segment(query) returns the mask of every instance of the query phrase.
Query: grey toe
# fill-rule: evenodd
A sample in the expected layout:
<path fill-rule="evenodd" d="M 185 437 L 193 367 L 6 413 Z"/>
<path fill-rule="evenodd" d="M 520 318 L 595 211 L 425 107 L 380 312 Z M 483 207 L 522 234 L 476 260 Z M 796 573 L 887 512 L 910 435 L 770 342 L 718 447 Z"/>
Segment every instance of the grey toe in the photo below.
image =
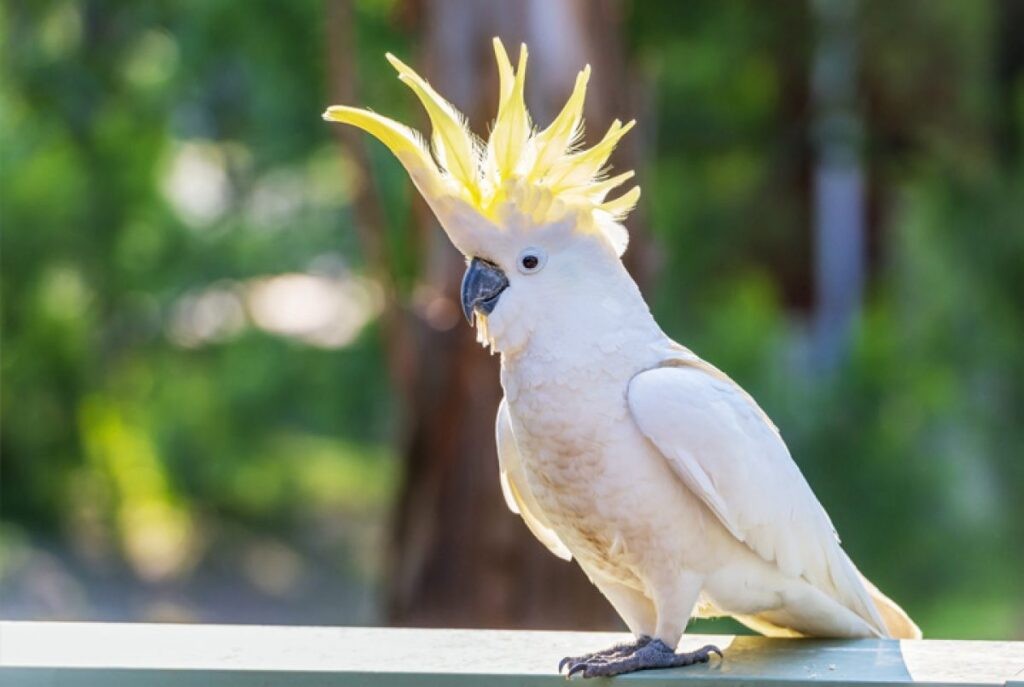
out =
<path fill-rule="evenodd" d="M 680 667 L 707 662 L 713 652 L 722 657 L 722 651 L 713 645 L 708 645 L 691 652 L 677 653 L 661 640 L 650 640 L 636 646 L 633 651 L 623 654 L 613 654 L 605 651 L 603 656 L 592 655 L 588 659 L 575 662 L 569 668 L 568 677 L 579 674 L 586 678 L 597 677 L 608 677 L 641 670 Z"/>

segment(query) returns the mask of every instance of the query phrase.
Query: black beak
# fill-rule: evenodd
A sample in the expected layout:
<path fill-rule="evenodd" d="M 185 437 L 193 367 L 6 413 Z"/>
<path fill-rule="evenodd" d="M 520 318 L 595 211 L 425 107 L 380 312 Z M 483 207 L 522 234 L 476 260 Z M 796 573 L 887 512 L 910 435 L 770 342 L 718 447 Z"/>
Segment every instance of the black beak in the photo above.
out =
<path fill-rule="evenodd" d="M 500 295 L 509 285 L 508 279 L 501 269 L 492 263 L 478 258 L 473 258 L 470 263 L 464 275 L 461 287 L 461 296 L 463 311 L 470 324 L 474 323 L 473 315 L 474 311 L 479 311 L 486 315 L 491 313 L 497 304 Z"/>

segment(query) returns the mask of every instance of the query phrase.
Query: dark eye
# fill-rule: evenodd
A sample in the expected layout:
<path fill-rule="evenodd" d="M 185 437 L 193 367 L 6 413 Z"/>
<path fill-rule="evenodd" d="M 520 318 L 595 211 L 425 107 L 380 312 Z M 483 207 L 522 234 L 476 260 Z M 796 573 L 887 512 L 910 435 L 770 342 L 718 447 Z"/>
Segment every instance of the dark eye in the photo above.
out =
<path fill-rule="evenodd" d="M 525 274 L 531 274 L 540 271 L 544 266 L 546 259 L 546 253 L 540 248 L 531 247 L 523 250 L 518 257 L 518 267 L 519 271 Z"/>

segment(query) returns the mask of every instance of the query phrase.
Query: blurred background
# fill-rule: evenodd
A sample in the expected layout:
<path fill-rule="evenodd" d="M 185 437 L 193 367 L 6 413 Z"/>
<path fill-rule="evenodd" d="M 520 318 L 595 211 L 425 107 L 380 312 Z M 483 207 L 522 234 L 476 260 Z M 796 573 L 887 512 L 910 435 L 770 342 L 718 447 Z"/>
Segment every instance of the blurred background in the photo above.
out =
<path fill-rule="evenodd" d="M 0 616 L 8 618 L 575 628 L 619 628 L 616 618 L 576 568 L 552 557 L 505 508 L 498 486 L 493 436 L 498 360 L 478 347 L 456 304 L 462 266 L 390 153 L 363 134 L 319 120 L 329 103 L 359 104 L 426 129 L 426 118 L 382 57 L 389 50 L 424 72 L 485 133 L 498 93 L 490 37 L 531 44 L 528 103 L 541 126 L 561 107 L 582 64 L 595 66 L 586 116 L 597 133 L 615 117 L 640 120 L 614 159 L 618 169 L 636 168 L 645 194 L 628 224 L 633 237 L 626 259 L 667 332 L 746 386 L 775 420 L 859 567 L 935 637 L 1024 639 L 1024 3 L 1020 0 L 549 1 L 389 0 L 214 1 L 7 0 L 1 8 L 2 431 L 0 435 Z M 698 628 L 728 631 L 736 626 L 718 620 Z"/>

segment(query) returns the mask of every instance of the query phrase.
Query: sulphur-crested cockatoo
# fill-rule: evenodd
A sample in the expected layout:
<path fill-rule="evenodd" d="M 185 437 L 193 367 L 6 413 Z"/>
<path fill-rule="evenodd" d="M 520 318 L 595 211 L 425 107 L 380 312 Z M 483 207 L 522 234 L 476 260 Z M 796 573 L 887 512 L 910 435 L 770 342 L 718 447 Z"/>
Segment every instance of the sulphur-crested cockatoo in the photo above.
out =
<path fill-rule="evenodd" d="M 633 174 L 605 175 L 606 162 L 616 143 L 634 124 L 615 121 L 593 148 L 579 149 L 588 67 L 580 73 L 566 105 L 548 127 L 537 132 L 524 105 L 525 45 L 514 70 L 500 41 L 495 39 L 500 94 L 496 119 L 486 143 L 470 133 L 463 116 L 410 68 L 389 54 L 388 58 L 425 107 L 433 128 L 429 144 L 415 131 L 374 112 L 342 106 L 329 107 L 323 117 L 367 130 L 395 153 L 452 241 L 468 260 L 461 293 L 464 312 L 476 325 L 480 341 L 500 353 L 504 399 L 498 407 L 496 429 L 502 488 L 508 505 L 554 555 L 577 562 L 634 633 L 635 642 L 561 662 L 571 675 L 598 676 L 707 661 L 715 646 L 683 654 L 674 652 L 689 618 L 728 614 L 768 636 L 918 637 L 921 633 L 907 615 L 862 576 L 841 547 L 832 523 L 790 455 L 777 429 L 755 401 L 724 373 L 665 336 L 620 259 L 629 238 L 620 221 L 639 199 L 638 186 L 610 201 L 606 196 Z"/>

